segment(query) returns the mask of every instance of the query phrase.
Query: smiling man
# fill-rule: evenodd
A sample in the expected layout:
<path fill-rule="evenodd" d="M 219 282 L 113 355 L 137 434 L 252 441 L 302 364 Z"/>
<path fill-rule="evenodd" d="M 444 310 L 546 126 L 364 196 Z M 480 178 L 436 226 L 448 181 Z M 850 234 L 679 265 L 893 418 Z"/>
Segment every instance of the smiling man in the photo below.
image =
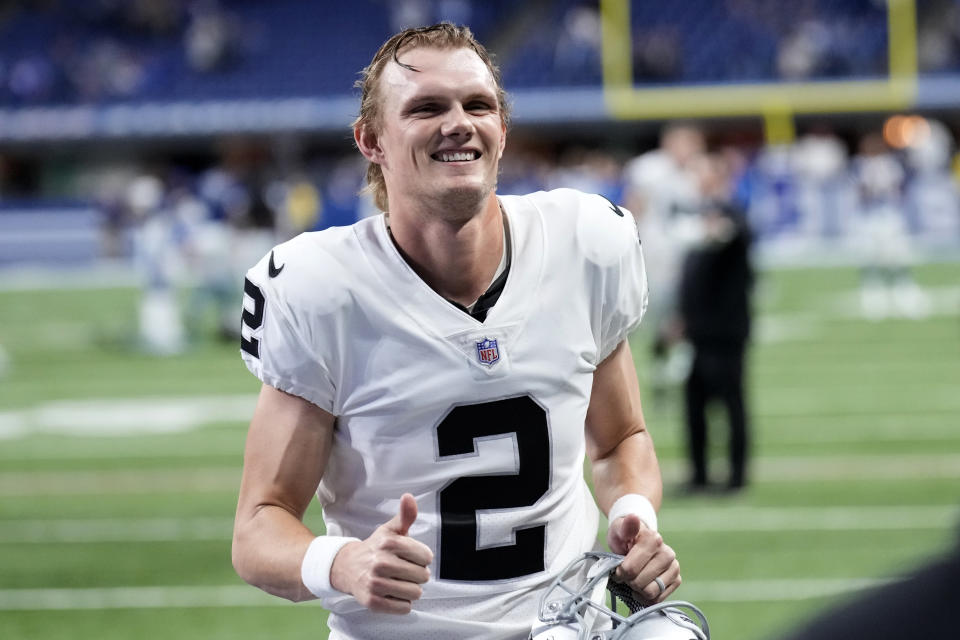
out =
<path fill-rule="evenodd" d="M 368 185 L 383 214 L 347 227 L 302 235 L 277 247 L 247 274 L 243 314 L 242 357 L 263 384 L 248 436 L 234 535 L 233 559 L 237 572 L 251 584 L 294 601 L 319 598 L 330 613 L 331 638 L 526 638 L 537 621 L 540 595 L 568 563 L 596 545 L 600 507 L 611 521 L 606 543 L 626 558 L 615 575 L 647 602 L 661 602 L 681 584 L 677 557 L 655 530 L 662 485 L 653 445 L 644 423 L 634 365 L 626 339 L 639 322 L 646 305 L 646 276 L 633 217 L 600 197 L 566 189 L 523 196 L 497 196 L 496 181 L 510 117 L 498 70 L 468 29 L 445 23 L 398 33 L 383 45 L 361 76 L 361 112 L 353 127 L 356 145 L 369 162 Z M 323 506 L 326 535 L 317 536 L 301 522 L 315 493 Z M 585 456 L 592 462 L 594 495 L 582 475 Z"/>

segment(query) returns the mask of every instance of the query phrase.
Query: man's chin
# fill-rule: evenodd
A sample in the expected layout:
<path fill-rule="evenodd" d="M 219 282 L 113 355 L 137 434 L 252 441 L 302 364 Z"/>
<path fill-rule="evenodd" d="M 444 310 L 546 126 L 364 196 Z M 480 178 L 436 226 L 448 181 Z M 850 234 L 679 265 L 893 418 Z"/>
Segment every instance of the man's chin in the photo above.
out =
<path fill-rule="evenodd" d="M 446 189 L 436 194 L 435 199 L 445 212 L 451 219 L 466 218 L 472 217 L 476 212 L 482 208 L 493 191 L 493 187 L 489 185 L 461 185 Z"/>

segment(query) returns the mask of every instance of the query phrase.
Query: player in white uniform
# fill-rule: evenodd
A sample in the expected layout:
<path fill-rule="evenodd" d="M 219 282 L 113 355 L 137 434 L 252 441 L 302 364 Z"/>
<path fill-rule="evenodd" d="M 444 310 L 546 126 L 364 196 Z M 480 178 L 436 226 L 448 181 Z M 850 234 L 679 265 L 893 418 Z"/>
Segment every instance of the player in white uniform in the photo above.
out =
<path fill-rule="evenodd" d="M 623 172 L 626 204 L 636 217 L 641 236 L 647 245 L 645 253 L 653 298 L 647 323 L 651 332 L 651 385 L 655 398 L 664 394 L 670 387 L 683 381 L 688 374 L 692 354 L 683 341 L 677 306 L 682 263 L 689 249 L 700 240 L 700 216 L 703 206 L 699 185 L 698 168 L 702 163 L 706 146 L 703 132 L 695 124 L 673 123 L 666 126 L 661 135 L 660 148 L 644 153 L 627 163 Z"/>
<path fill-rule="evenodd" d="M 853 160 L 852 175 L 859 192 L 856 238 L 861 248 L 861 275 L 860 298 L 862 314 L 870 320 L 881 320 L 893 311 L 906 317 L 923 317 L 927 314 L 929 303 L 926 296 L 913 279 L 911 272 L 913 257 L 912 240 L 903 203 L 903 193 L 906 173 L 900 160 L 889 148 L 880 133 L 869 133 L 860 142 L 860 152 Z"/>
<path fill-rule="evenodd" d="M 363 105 L 354 133 L 359 149 L 371 162 L 374 197 L 387 215 L 371 217 L 352 226 L 305 234 L 277 247 L 247 274 L 241 348 L 246 364 L 264 383 L 249 433 L 234 536 L 234 566 L 247 582 L 294 601 L 319 597 L 330 612 L 331 638 L 525 638 L 536 621 L 540 593 L 570 561 L 595 545 L 599 513 L 582 474 L 584 456 L 590 456 L 596 501 L 612 520 L 607 540 L 613 551 L 628 554 L 618 576 L 649 602 L 663 601 L 681 583 L 676 555 L 655 531 L 662 486 L 653 445 L 645 428 L 627 335 L 639 322 L 646 304 L 646 277 L 633 217 L 602 198 L 570 190 L 498 198 L 495 192 L 498 163 L 504 147 L 507 115 L 496 69 L 468 30 L 447 24 L 400 33 L 386 43 L 365 72 Z M 327 535 L 316 537 L 300 521 L 314 491 L 323 505 Z"/>

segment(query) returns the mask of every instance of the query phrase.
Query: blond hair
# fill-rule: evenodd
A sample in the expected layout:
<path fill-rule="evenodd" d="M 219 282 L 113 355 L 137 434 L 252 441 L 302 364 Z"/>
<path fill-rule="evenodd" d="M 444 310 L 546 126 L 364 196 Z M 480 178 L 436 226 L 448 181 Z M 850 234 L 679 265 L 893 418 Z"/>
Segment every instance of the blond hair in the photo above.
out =
<path fill-rule="evenodd" d="M 509 108 L 499 69 L 484 46 L 476 40 L 470 29 L 465 26 L 458 26 L 448 22 L 442 22 L 430 26 L 407 29 L 394 35 L 384 43 L 376 53 L 369 65 L 362 70 L 355 86 L 361 90 L 361 98 L 359 115 L 352 124 L 354 130 L 372 126 L 376 131 L 380 125 L 380 107 L 382 100 L 379 89 L 380 81 L 384 68 L 390 60 L 407 70 L 420 71 L 411 65 L 400 62 L 398 56 L 402 49 L 424 47 L 442 49 L 470 48 L 474 50 L 490 71 L 496 86 L 499 113 L 504 127 L 509 124 Z M 372 194 L 375 205 L 382 211 L 388 211 L 388 200 L 385 181 L 380 164 L 369 162 L 367 169 L 367 185 L 363 190 Z"/>

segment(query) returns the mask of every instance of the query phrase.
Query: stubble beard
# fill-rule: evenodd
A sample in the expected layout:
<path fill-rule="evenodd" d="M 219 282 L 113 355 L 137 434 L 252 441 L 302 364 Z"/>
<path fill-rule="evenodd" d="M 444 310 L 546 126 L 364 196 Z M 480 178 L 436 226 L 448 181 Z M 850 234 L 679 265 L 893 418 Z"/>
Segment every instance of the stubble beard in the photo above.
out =
<path fill-rule="evenodd" d="M 466 222 L 480 214 L 486 206 L 489 199 L 496 189 L 499 176 L 499 163 L 494 167 L 488 168 L 479 183 L 452 186 L 432 194 L 430 206 L 441 218 L 449 222 Z"/>
<path fill-rule="evenodd" d="M 486 182 L 478 187 L 455 187 L 444 191 L 438 194 L 433 198 L 432 207 L 441 217 L 449 222 L 465 222 L 471 219 L 483 209 L 489 197 L 494 192 L 496 185 L 495 181 L 491 184 Z"/>
<path fill-rule="evenodd" d="M 482 212 L 489 198 L 495 191 L 497 184 L 497 174 L 490 176 L 485 176 L 481 183 L 455 186 L 426 191 L 420 190 L 419 194 L 411 194 L 415 199 L 409 202 L 413 208 L 429 218 L 441 220 L 449 224 L 460 226 L 470 221 Z"/>

